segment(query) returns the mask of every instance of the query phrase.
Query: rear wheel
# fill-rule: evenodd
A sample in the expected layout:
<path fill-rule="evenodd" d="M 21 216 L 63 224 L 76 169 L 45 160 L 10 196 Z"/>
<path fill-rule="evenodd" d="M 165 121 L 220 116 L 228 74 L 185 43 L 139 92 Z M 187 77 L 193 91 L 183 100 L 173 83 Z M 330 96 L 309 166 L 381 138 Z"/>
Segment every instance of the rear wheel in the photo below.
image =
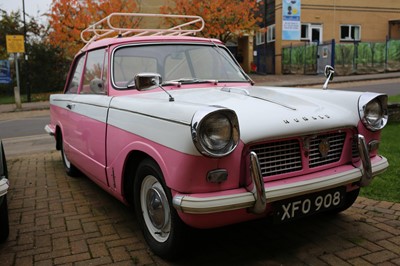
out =
<path fill-rule="evenodd" d="M 166 186 L 163 180 L 163 176 L 157 164 L 153 160 L 146 159 L 139 165 L 134 182 L 134 199 L 135 211 L 145 239 L 152 251 L 156 254 L 166 259 L 172 259 L 182 252 L 181 248 L 184 241 L 184 236 L 185 226 L 178 216 L 176 211 L 171 204 L 172 200 L 170 191 Z"/>
<path fill-rule="evenodd" d="M 2 199 L 0 199 L 0 242 L 4 242 L 8 237 L 9 233 L 9 223 L 8 214 L 7 197 L 5 194 Z"/>
<path fill-rule="evenodd" d="M 61 149 L 61 154 L 65 170 L 68 175 L 72 177 L 76 177 L 80 175 L 80 171 L 70 162 L 65 152 L 64 147 L 64 142 L 62 137 L 62 135 L 60 139 Z"/>

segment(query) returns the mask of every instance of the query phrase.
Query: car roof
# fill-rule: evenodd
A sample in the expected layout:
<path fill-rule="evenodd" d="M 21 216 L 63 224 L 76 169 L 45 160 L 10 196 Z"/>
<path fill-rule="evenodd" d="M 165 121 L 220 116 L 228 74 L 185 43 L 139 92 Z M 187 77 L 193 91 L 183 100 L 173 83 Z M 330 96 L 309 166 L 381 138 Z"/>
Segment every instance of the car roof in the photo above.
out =
<path fill-rule="evenodd" d="M 102 47 L 127 44 L 144 43 L 166 43 L 183 42 L 187 43 L 192 42 L 202 44 L 200 43 L 222 44 L 221 40 L 215 39 L 203 38 L 199 37 L 181 36 L 133 36 L 129 37 L 121 37 L 107 38 L 94 41 L 88 45 L 84 47 L 81 51 L 82 52 L 95 49 Z"/>

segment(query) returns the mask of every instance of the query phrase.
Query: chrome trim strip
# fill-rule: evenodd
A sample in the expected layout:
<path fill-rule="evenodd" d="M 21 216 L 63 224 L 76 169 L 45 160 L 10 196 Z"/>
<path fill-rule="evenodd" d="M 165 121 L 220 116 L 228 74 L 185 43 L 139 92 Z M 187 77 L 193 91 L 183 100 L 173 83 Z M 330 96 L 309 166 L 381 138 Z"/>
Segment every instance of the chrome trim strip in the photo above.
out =
<path fill-rule="evenodd" d="M 243 189 L 243 192 L 230 195 L 206 197 L 202 198 L 194 196 L 183 195 L 177 194 L 173 199 L 173 204 L 176 209 L 184 213 L 195 214 L 205 214 L 249 208 L 253 207 L 255 203 L 255 199 L 253 193 Z M 265 187 L 265 192 L 267 203 L 269 203 L 297 196 L 324 190 L 360 181 L 363 175 L 363 174 L 359 168 L 355 168 L 345 172 L 323 177 L 295 183 L 272 187 Z M 384 171 L 389 166 L 387 159 L 381 156 L 381 160 L 378 162 L 372 165 L 372 175 L 374 176 Z"/>

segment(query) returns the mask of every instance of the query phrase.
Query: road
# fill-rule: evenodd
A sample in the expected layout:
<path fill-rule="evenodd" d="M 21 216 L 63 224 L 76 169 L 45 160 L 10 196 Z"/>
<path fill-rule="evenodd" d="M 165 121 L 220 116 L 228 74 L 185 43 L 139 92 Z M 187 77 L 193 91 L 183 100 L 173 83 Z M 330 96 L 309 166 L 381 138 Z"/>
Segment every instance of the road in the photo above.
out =
<path fill-rule="evenodd" d="M 55 146 L 54 138 L 45 133 L 44 129 L 45 125 L 49 123 L 50 119 L 48 110 L 39 110 L 41 111 L 20 112 L 1 114 L 0 117 L 0 138 L 3 142 L 5 151 L 8 159 L 16 156 L 33 153 L 54 150 Z"/>
<path fill-rule="evenodd" d="M 359 81 L 355 82 L 337 83 L 329 83 L 329 89 L 336 89 L 340 90 L 343 89 L 357 91 L 367 91 L 372 92 L 385 93 L 389 95 L 400 95 L 400 77 L 395 79 L 380 80 L 372 81 Z M 312 88 L 321 88 L 321 85 L 316 85 Z"/>
<path fill-rule="evenodd" d="M 5 151 L 8 157 L 23 154 L 54 150 L 55 148 L 55 140 L 44 132 L 44 127 L 50 120 L 48 110 L 42 110 L 40 111 L 36 111 L 7 114 L 0 114 L 0 137 L 3 141 L 5 147 Z M 365 81 L 342 83 L 332 83 L 329 85 L 329 89 L 342 89 L 359 91 L 382 92 L 386 93 L 389 95 L 396 95 L 400 94 L 400 79 L 386 79 L 388 80 Z M 318 85 L 311 87 L 319 88 L 322 86 Z"/>

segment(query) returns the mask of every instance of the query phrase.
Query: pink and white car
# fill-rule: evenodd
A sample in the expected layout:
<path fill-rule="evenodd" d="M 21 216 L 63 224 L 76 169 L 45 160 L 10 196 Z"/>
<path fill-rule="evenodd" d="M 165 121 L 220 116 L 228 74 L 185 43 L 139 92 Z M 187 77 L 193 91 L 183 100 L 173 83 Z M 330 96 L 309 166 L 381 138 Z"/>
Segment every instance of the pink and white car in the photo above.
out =
<path fill-rule="evenodd" d="M 133 205 L 148 245 L 159 256 L 170 258 L 180 253 L 187 227 L 212 228 L 270 216 L 278 223 L 323 212 L 339 212 L 351 207 L 358 195 L 360 188 L 369 184 L 374 176 L 388 168 L 388 161 L 378 153 L 381 130 L 387 122 L 387 96 L 383 94 L 327 90 L 255 86 L 220 40 L 185 36 L 202 29 L 204 22 L 200 17 L 177 16 L 182 19 L 188 19 L 200 27 L 195 30 L 176 27 L 164 30 L 139 29 L 131 30 L 112 26 L 113 16 L 148 16 L 144 14 L 112 14 L 98 23 L 105 23 L 111 28 L 107 30 L 95 24 L 85 31 L 94 35 L 76 56 L 70 70 L 63 94 L 55 94 L 50 97 L 51 122 L 45 130 L 56 138 L 56 147 L 61 153 L 67 173 L 74 176 L 80 171 L 122 202 Z M 104 38 L 115 31 L 120 33 L 117 38 Z M 327 68 L 328 79 L 333 73 L 332 68 Z"/>

